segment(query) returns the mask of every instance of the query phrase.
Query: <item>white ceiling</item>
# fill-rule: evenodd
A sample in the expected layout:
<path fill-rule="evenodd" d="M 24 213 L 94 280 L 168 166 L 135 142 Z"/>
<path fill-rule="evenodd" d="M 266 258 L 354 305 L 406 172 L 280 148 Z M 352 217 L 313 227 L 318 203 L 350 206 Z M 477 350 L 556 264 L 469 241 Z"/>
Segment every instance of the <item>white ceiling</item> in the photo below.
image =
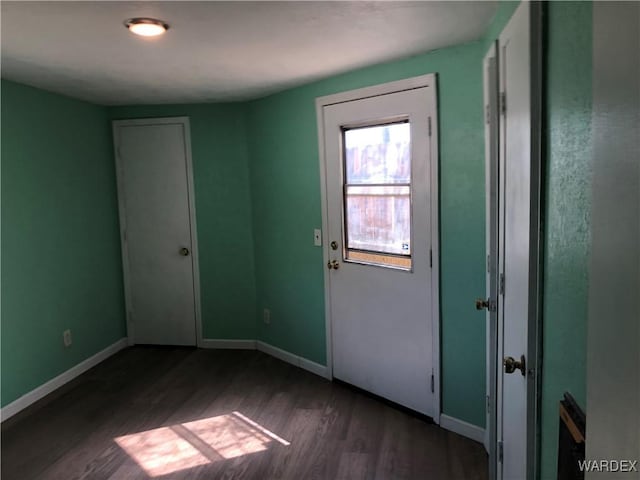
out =
<path fill-rule="evenodd" d="M 352 69 L 479 39 L 496 11 L 496 2 L 405 2 L 399 1 L 377 2 L 187 2 L 183 1 L 163 2 L 17 2 L 1 1 L 2 77 L 96 103 L 108 105 L 130 104 L 212 102 L 252 99 Z M 128 32 L 122 24 L 126 19 L 140 16 L 159 18 L 169 23 L 171 28 L 163 37 L 145 40 Z"/>

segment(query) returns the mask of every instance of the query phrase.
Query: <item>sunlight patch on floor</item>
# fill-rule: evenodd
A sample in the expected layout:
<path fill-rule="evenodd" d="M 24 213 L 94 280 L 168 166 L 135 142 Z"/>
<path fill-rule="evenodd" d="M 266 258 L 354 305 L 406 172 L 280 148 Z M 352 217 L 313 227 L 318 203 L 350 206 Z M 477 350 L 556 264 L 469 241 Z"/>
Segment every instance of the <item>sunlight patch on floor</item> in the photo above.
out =
<path fill-rule="evenodd" d="M 115 438 L 116 443 L 152 477 L 160 476 L 222 460 L 233 458 L 266 450 L 273 441 L 286 446 L 290 443 L 242 414 L 235 411 L 228 414 L 141 432 Z"/>

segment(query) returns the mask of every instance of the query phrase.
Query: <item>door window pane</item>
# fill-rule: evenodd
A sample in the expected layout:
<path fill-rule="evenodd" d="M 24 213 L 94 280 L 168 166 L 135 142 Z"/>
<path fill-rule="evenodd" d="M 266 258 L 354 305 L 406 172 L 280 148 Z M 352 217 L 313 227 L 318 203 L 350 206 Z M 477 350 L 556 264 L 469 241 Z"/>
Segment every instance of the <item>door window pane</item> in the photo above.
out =
<path fill-rule="evenodd" d="M 355 128 L 343 130 L 345 182 L 344 187 L 344 203 L 345 261 L 378 265 L 404 269 L 411 269 L 411 188 L 410 125 L 406 120 L 400 123 Z"/>
<path fill-rule="evenodd" d="M 410 255 L 411 251 L 410 238 L 410 186 L 347 186 L 345 195 L 347 215 L 347 228 L 348 236 L 346 244 L 349 249 L 365 250 L 374 252 Z"/>
<path fill-rule="evenodd" d="M 344 131 L 346 184 L 369 184 L 410 183 L 410 124 L 406 122 L 383 125 L 348 129 Z"/>

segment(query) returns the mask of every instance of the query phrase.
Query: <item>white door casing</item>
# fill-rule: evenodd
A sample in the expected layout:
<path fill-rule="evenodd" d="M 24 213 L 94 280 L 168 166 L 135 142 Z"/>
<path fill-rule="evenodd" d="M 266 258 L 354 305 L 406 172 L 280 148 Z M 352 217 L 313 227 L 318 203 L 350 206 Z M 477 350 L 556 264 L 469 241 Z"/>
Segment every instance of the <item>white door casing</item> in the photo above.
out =
<path fill-rule="evenodd" d="M 522 2 L 500 36 L 498 53 L 500 94 L 499 145 L 499 221 L 498 268 L 499 274 L 497 368 L 497 445 L 502 454 L 498 454 L 497 478 L 512 479 L 535 479 L 537 467 L 537 445 L 536 438 L 538 407 L 537 403 L 539 330 L 540 194 L 540 71 L 540 6 L 536 3 Z M 523 355 L 526 364 L 509 374 L 503 366 L 503 359 L 510 357 L 519 362 Z"/>
<path fill-rule="evenodd" d="M 335 377 L 439 420 L 439 335 L 437 215 L 437 159 L 435 103 L 435 75 L 429 75 L 318 99 L 318 112 L 323 200 L 323 220 L 325 262 L 338 261 L 339 269 L 325 270 L 325 284 L 327 319 L 328 362 Z M 345 261 L 343 222 L 343 172 L 341 142 L 341 127 L 374 124 L 398 117 L 407 117 L 411 128 L 412 183 L 411 190 L 412 228 L 412 271 L 405 271 Z M 338 242 L 338 250 L 330 248 L 331 242 Z"/>
<path fill-rule="evenodd" d="M 197 249 L 188 117 L 123 120 L 113 121 L 113 127 L 117 174 L 128 333 L 130 344 L 197 345 L 201 338 Z"/>
<path fill-rule="evenodd" d="M 496 42 L 490 48 L 483 61 L 483 76 L 485 124 L 485 154 L 486 222 L 486 303 L 486 353 L 486 423 L 484 444 L 490 458 L 489 462 L 490 472 L 489 478 L 496 478 L 496 412 L 495 407 L 497 390 L 496 386 L 497 370 L 496 362 L 498 314 L 497 310 L 498 284 L 498 219 L 499 193 L 498 176 L 499 156 L 498 85 L 498 63 Z"/>

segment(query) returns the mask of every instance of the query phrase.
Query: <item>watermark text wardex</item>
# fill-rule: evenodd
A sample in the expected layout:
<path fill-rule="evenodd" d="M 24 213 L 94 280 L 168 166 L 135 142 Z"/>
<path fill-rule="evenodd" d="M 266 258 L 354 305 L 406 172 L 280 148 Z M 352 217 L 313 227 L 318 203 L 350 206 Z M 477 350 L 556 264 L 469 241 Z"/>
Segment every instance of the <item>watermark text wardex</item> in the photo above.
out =
<path fill-rule="evenodd" d="M 618 472 L 622 473 L 633 472 L 638 472 L 638 460 L 618 459 L 605 459 L 600 460 L 579 460 L 578 465 L 581 472 Z"/>

